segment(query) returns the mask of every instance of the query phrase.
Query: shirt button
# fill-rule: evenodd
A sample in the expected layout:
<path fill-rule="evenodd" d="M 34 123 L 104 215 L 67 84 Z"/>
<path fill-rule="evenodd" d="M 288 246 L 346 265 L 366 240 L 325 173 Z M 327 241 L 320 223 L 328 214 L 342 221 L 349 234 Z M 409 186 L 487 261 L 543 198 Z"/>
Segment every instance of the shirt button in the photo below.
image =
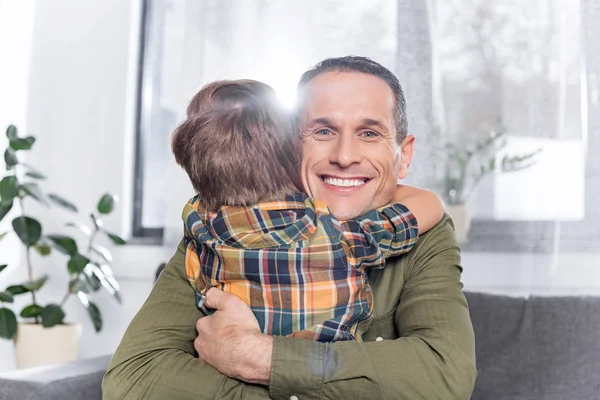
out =
<path fill-rule="evenodd" d="M 384 340 L 383 337 L 380 336 L 375 339 L 378 343 L 379 342 Z"/>
<path fill-rule="evenodd" d="M 289 400 L 299 400 L 297 396 L 293 395 L 292 395 Z"/>

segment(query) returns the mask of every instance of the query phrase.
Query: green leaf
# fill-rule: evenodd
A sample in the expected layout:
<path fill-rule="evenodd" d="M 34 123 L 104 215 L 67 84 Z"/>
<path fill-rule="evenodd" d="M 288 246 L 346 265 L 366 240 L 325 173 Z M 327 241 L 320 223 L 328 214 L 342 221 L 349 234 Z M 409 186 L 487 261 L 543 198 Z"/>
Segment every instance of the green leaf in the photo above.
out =
<path fill-rule="evenodd" d="M 30 170 L 25 173 L 26 176 L 36 179 L 46 179 L 46 176 L 39 172 L 34 170 Z"/>
<path fill-rule="evenodd" d="M 94 272 L 94 270 L 95 269 L 86 267 L 86 269 L 84 269 L 84 273 L 85 274 L 79 275 L 84 277 L 86 281 L 87 284 L 91 287 L 94 292 L 98 291 L 102 286 L 101 280 L 99 278 Z"/>
<path fill-rule="evenodd" d="M 70 256 L 74 256 L 78 251 L 77 245 L 74 239 L 70 237 L 62 235 L 51 235 L 47 237 L 52 241 L 55 248 L 62 252 L 62 253 L 66 254 Z"/>
<path fill-rule="evenodd" d="M 45 327 L 51 327 L 60 324 L 62 324 L 65 317 L 65 313 L 59 305 L 51 304 L 43 308 L 41 312 L 42 325 Z"/>
<path fill-rule="evenodd" d="M 22 285 L 12 285 L 7 288 L 6 291 L 12 293 L 13 295 L 14 296 L 30 292 L 31 291 L 27 289 Z"/>
<path fill-rule="evenodd" d="M 101 214 L 108 214 L 112 212 L 117 201 L 117 197 L 111 194 L 106 193 L 102 196 L 99 201 L 97 207 L 98 212 Z"/>
<path fill-rule="evenodd" d="M 12 201 L 10 204 L 6 205 L 4 205 L 0 204 L 0 221 L 9 213 L 12 208 L 13 204 Z"/>
<path fill-rule="evenodd" d="M 19 138 L 11 139 L 9 142 L 10 148 L 11 148 L 16 151 L 21 150 L 30 150 L 35 142 L 35 138 L 31 136 L 24 138 Z"/>
<path fill-rule="evenodd" d="M 18 192 L 19 186 L 16 176 L 7 176 L 3 178 L 0 182 L 0 204 L 4 205 L 8 205 L 12 203 L 14 198 L 18 196 Z"/>
<path fill-rule="evenodd" d="M 112 256 L 108 249 L 98 245 L 93 245 L 91 249 L 93 252 L 101 256 L 106 262 L 110 263 L 113 261 Z"/>
<path fill-rule="evenodd" d="M 98 278 L 102 286 L 120 303 L 123 301 L 120 295 L 120 287 L 118 283 L 114 277 L 112 272 L 110 268 L 106 265 L 94 265 L 93 270 L 94 275 Z"/>
<path fill-rule="evenodd" d="M 82 223 L 76 222 L 69 222 L 71 223 L 67 223 L 66 226 L 71 227 L 77 228 L 83 233 L 87 236 L 90 236 L 92 233 L 91 229 L 89 227 Z"/>
<path fill-rule="evenodd" d="M 88 258 L 78 253 L 73 256 L 72 256 L 68 262 L 68 269 L 69 273 L 75 275 L 81 273 L 86 266 L 90 261 Z"/>
<path fill-rule="evenodd" d="M 1 234 L 0 235 L 0 241 L 2 241 L 2 239 L 10 232 L 5 232 Z"/>
<path fill-rule="evenodd" d="M 17 126 L 11 125 L 8 126 L 6 132 L 6 137 L 11 140 L 14 139 L 16 139 L 18 136 L 18 131 L 16 127 Z"/>
<path fill-rule="evenodd" d="M 28 306 L 27 306 L 21 311 L 20 316 L 24 318 L 34 318 L 40 316 L 43 309 L 42 307 L 36 304 L 32 304 Z"/>
<path fill-rule="evenodd" d="M 6 162 L 7 169 L 11 169 L 14 166 L 18 164 L 18 159 L 14 150 L 10 148 L 7 148 L 4 154 L 5 164 Z"/>
<path fill-rule="evenodd" d="M 7 268 L 8 265 L 6 264 L 2 264 L 4 265 L 0 265 L 0 273 L 6 268 Z"/>
<path fill-rule="evenodd" d="M 115 245 L 125 245 L 126 243 L 126 241 L 119 236 L 115 234 L 109 232 L 105 232 Z"/>
<path fill-rule="evenodd" d="M 13 294 L 9 292 L 0 292 L 0 302 L 4 302 L 11 303 L 14 301 Z"/>
<path fill-rule="evenodd" d="M 101 314 L 96 304 L 89 300 L 87 294 L 80 292 L 78 292 L 77 295 L 80 300 L 82 304 L 87 310 L 90 317 L 94 325 L 95 331 L 99 332 L 102 328 L 103 323 Z"/>
<path fill-rule="evenodd" d="M 45 275 L 40 278 L 33 281 L 30 281 L 22 284 L 23 287 L 29 291 L 36 291 L 40 289 L 46 282 L 49 276 Z"/>
<path fill-rule="evenodd" d="M 37 252 L 39 254 L 42 256 L 47 256 L 51 254 L 51 248 L 48 244 L 42 243 L 38 243 L 32 247 L 34 247 L 34 248 Z"/>
<path fill-rule="evenodd" d="M 50 205 L 47 197 L 41 191 L 39 187 L 36 183 L 25 183 L 20 186 L 21 190 L 23 190 L 28 196 L 32 197 L 41 203 L 47 206 L 49 206 Z"/>
<path fill-rule="evenodd" d="M 36 220 L 32 218 L 24 216 L 13 219 L 12 224 L 13 228 L 20 239 L 24 245 L 28 247 L 32 246 L 37 243 L 41 236 L 42 230 L 41 224 Z"/>
<path fill-rule="evenodd" d="M 91 293 L 95 291 L 85 274 L 81 274 L 71 280 L 69 284 L 69 292 L 78 292 Z"/>
<path fill-rule="evenodd" d="M 13 311 L 7 308 L 0 308 L 0 338 L 8 339 L 12 339 L 15 335 L 17 331 L 17 322 L 16 317 Z"/>
<path fill-rule="evenodd" d="M 76 206 L 72 203 L 65 199 L 55 194 L 50 194 L 49 193 L 48 198 L 57 205 L 62 207 L 69 211 L 75 212 L 79 212 Z"/>

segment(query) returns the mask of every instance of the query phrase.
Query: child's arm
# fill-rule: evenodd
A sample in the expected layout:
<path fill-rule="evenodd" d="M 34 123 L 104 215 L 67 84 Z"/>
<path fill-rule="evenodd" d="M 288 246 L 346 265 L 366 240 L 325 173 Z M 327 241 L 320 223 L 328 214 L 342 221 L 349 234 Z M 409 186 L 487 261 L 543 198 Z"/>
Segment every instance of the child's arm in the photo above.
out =
<path fill-rule="evenodd" d="M 400 203 L 407 207 L 414 215 L 417 221 L 419 229 L 419 234 L 425 233 L 438 223 L 443 217 L 445 210 L 445 205 L 438 195 L 430 191 L 412 186 L 402 185 L 398 185 L 393 200 L 394 203 Z"/>

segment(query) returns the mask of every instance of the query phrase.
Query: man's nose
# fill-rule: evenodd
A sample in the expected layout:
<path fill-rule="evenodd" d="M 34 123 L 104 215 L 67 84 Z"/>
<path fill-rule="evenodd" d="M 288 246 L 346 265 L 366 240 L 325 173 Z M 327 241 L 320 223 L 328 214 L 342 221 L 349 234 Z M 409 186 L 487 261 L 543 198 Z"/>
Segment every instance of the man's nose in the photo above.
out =
<path fill-rule="evenodd" d="M 330 162 L 337 164 L 342 168 L 346 168 L 355 163 L 360 163 L 362 157 L 360 151 L 360 147 L 358 143 L 354 143 L 354 138 L 352 134 L 342 134 L 338 136 L 337 143 L 333 147 L 330 157 Z"/>

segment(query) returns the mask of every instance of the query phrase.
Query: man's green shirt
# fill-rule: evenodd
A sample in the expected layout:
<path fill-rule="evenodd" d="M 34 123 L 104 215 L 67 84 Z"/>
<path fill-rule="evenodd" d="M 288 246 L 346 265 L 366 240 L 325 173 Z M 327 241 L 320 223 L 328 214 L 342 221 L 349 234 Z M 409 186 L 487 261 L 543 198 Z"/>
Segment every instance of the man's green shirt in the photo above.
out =
<path fill-rule="evenodd" d="M 149 297 L 129 326 L 113 358 L 103 382 L 103 398 L 108 400 L 129 399 L 288 399 L 296 397 L 300 400 L 319 399 L 439 399 L 443 400 L 468 399 L 473 389 L 476 375 L 474 336 L 466 301 L 462 292 L 460 254 L 450 219 L 447 215 L 433 229 L 421 236 L 413 250 L 402 256 L 388 260 L 384 269 L 369 270 L 369 280 L 374 296 L 374 316 L 369 329 L 363 336 L 364 342 L 347 341 L 332 343 L 323 343 L 278 336 L 274 337 L 270 387 L 248 384 L 225 376 L 195 357 L 193 343 L 197 335 L 195 324 L 204 315 L 196 308 L 194 289 L 187 280 L 185 268 L 185 246 L 181 243 L 158 280 Z"/>

